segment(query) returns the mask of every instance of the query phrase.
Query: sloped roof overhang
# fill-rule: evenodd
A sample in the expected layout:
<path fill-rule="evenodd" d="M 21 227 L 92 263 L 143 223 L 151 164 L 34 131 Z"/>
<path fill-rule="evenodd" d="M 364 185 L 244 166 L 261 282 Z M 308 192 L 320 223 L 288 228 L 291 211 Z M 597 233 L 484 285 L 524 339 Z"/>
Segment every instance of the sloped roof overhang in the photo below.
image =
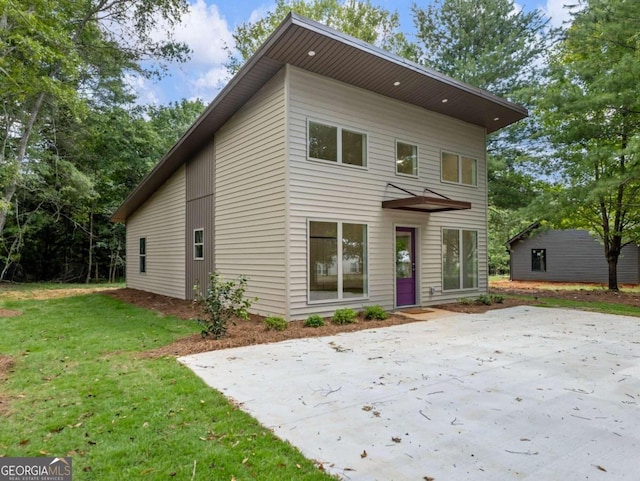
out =
<path fill-rule="evenodd" d="M 461 201 L 424 196 L 412 196 L 404 198 L 382 201 L 382 208 L 405 210 L 431 213 L 458 210 L 462 210 L 471 209 L 471 202 Z"/>
<path fill-rule="evenodd" d="M 417 64 L 301 16 L 290 13 L 268 39 L 228 83 L 188 130 L 133 191 L 112 216 L 112 221 L 123 221 L 139 207 L 184 163 L 214 137 L 215 132 L 228 120 L 286 64 L 290 65 L 398 100 L 453 117 L 485 128 L 488 133 L 498 130 L 527 116 L 527 110 L 521 106 Z M 309 55 L 312 50 L 316 55 Z"/>

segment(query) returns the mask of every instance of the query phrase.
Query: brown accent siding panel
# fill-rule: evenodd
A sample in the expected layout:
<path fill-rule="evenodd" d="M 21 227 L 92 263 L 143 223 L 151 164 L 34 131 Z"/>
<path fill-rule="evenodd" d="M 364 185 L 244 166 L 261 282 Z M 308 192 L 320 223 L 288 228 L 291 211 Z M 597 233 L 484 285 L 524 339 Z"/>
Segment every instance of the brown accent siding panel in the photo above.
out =
<path fill-rule="evenodd" d="M 186 271 L 185 294 L 186 299 L 192 299 L 194 295 L 193 287 L 197 284 L 203 286 L 207 285 L 209 274 L 215 270 L 215 211 L 214 189 L 215 185 L 215 151 L 214 138 L 186 164 L 186 188 L 187 194 L 185 240 L 185 257 Z M 204 260 L 194 260 L 194 229 L 204 229 Z"/>
<path fill-rule="evenodd" d="M 215 270 L 215 261 L 214 254 L 215 248 L 214 199 L 214 195 L 209 195 L 187 202 L 187 208 L 186 231 L 185 235 L 186 243 L 186 272 L 185 295 L 186 299 L 193 299 L 194 295 L 193 287 L 197 284 L 203 287 L 200 292 L 204 294 L 204 288 L 208 282 L 209 274 Z M 194 260 L 194 245 L 193 241 L 195 229 L 204 229 L 204 260 Z"/>
<path fill-rule="evenodd" d="M 511 246 L 511 280 L 608 283 L 608 264 L 604 254 L 604 249 L 601 243 L 584 230 L 548 230 L 516 242 Z M 630 245 L 623 248 L 618 264 L 618 282 L 636 284 L 640 282 L 638 268 L 638 246 Z M 531 271 L 531 249 L 546 249 L 546 272 Z"/>

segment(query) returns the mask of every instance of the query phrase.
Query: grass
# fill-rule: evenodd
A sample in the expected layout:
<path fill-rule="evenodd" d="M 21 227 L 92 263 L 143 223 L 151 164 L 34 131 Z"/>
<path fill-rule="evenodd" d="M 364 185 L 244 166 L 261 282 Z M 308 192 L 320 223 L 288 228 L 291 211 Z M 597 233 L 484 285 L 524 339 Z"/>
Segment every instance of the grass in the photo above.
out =
<path fill-rule="evenodd" d="M 640 317 L 640 308 L 629 305 L 617 303 L 610 303 L 599 301 L 582 301 L 554 298 L 540 297 L 535 300 L 535 305 L 539 307 L 552 307 L 570 309 L 582 310 L 609 314 L 631 316 L 636 317 Z M 509 297 L 520 299 L 534 300 L 535 296 L 520 296 L 510 295 Z"/>
<path fill-rule="evenodd" d="M 4 282 L 0 283 L 0 293 L 5 292 L 19 291 L 20 292 L 30 292 L 36 290 L 58 290 L 62 289 L 66 290 L 71 289 L 100 288 L 98 287 L 109 288 L 125 288 L 125 281 L 121 282 L 111 283 L 72 283 L 68 284 L 62 283 L 52 283 L 48 282 L 38 283 L 12 283 Z"/>
<path fill-rule="evenodd" d="M 0 395 L 9 407 L 0 416 L 0 453 L 9 456 L 73 456 L 73 480 L 133 479 L 156 480 L 293 480 L 332 480 L 290 445 L 281 441 L 252 418 L 232 405 L 218 392 L 209 388 L 195 375 L 172 358 L 152 359 L 141 357 L 140 353 L 199 330 L 196 323 L 182 321 L 128 305 L 102 295 L 93 294 L 40 301 L 29 300 L 0 302 L 2 308 L 23 310 L 23 316 L 0 318 L 0 353 L 13 359 L 15 363 L 6 381 L 0 383 Z"/>

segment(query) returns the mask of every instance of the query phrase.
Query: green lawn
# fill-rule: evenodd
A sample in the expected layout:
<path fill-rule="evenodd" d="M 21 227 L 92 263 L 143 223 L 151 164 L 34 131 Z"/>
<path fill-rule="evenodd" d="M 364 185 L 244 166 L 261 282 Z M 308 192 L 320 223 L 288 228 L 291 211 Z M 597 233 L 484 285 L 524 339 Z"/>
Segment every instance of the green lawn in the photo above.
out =
<path fill-rule="evenodd" d="M 640 308 L 629 305 L 617 303 L 610 303 L 598 301 L 581 301 L 555 298 L 539 297 L 535 301 L 535 305 L 541 307 L 553 307 L 569 309 L 583 310 L 595 312 L 599 312 L 608 314 L 621 315 L 640 317 Z M 534 300 L 534 296 L 507 296 L 512 298 Z"/>
<path fill-rule="evenodd" d="M 157 480 L 331 480 L 290 445 L 279 440 L 249 416 L 234 407 L 218 392 L 209 388 L 189 370 L 172 358 L 144 359 L 138 354 L 199 330 L 197 325 L 130 306 L 100 294 L 95 294 L 42 301 L 3 301 L 0 293 L 0 307 L 24 311 L 22 316 L 0 318 L 0 354 L 11 357 L 15 363 L 6 381 L 0 383 L 0 395 L 9 407 L 0 416 L 0 456 L 72 456 L 74 480 L 109 480 L 132 479 Z"/>

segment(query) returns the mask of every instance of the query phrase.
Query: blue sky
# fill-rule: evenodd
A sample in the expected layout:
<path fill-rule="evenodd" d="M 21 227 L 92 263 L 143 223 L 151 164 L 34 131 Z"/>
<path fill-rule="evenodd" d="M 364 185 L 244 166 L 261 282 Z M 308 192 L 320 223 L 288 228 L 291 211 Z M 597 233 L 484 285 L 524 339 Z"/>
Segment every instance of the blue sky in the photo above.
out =
<path fill-rule="evenodd" d="M 207 105 L 230 78 L 223 65 L 227 59 L 225 45 L 234 46 L 231 34 L 236 26 L 249 20 L 259 18 L 273 7 L 275 2 L 260 0 L 189 0 L 189 10 L 180 26 L 173 31 L 177 40 L 187 43 L 193 51 L 190 61 L 186 64 L 171 66 L 168 76 L 160 82 L 152 82 L 139 77 L 130 77 L 130 84 L 139 95 L 140 103 L 164 104 L 184 98 L 190 99 L 201 98 Z M 570 17 L 564 3 L 576 3 L 569 0 L 517 0 L 516 6 L 527 11 L 539 9 L 550 18 L 553 25 L 559 26 Z M 401 30 L 409 34 L 413 33 L 413 24 L 410 10 L 413 2 L 424 8 L 430 0 L 372 0 L 372 4 L 400 12 Z"/>

